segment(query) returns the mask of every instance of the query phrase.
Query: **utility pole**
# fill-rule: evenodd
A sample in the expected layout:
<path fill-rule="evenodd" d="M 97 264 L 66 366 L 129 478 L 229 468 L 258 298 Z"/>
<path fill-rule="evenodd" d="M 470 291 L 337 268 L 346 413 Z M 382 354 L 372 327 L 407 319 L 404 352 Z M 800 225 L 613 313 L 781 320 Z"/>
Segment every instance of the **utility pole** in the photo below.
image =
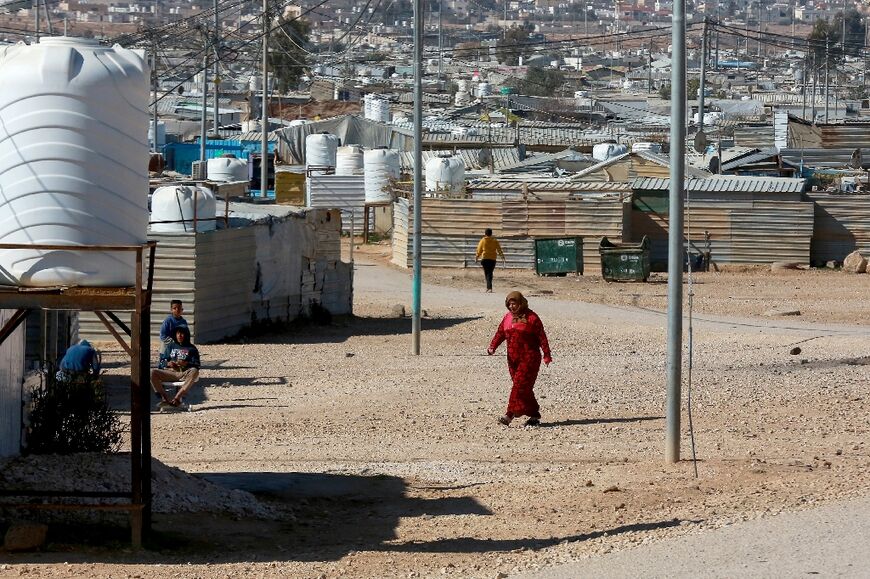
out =
<path fill-rule="evenodd" d="M 268 55 L 270 24 L 268 0 L 263 0 L 262 10 L 263 14 L 262 57 L 261 68 L 262 66 L 262 96 L 261 119 L 261 152 L 260 185 L 261 197 L 267 197 L 268 187 L 268 132 L 269 122 L 268 99 Z"/>
<path fill-rule="evenodd" d="M 701 42 L 701 64 L 698 101 L 699 105 L 699 115 L 698 132 L 703 134 L 704 122 L 705 96 L 706 73 L 707 57 L 706 59 L 707 47 L 708 19 L 705 17 L 703 22 Z"/>
<path fill-rule="evenodd" d="M 653 50 L 652 39 L 650 38 L 648 45 L 648 65 L 648 93 L 652 94 L 652 72 L 653 54 Z"/>
<path fill-rule="evenodd" d="M 423 60 L 423 9 L 422 0 L 413 0 L 414 34 L 414 145 L 413 153 L 414 163 L 413 188 L 413 268 L 412 291 L 412 354 L 419 355 L 421 350 L 421 302 L 422 268 L 421 247 L 422 243 L 422 181 L 423 177 L 422 166 L 422 106 L 423 94 L 422 90 Z M 507 9 L 507 0 L 505 0 L 505 17 Z"/>
<path fill-rule="evenodd" d="M 812 114 L 812 124 L 815 125 L 816 121 L 816 113 L 817 115 L 816 106 L 816 101 L 818 73 L 816 59 L 816 54 L 815 49 L 813 49 L 812 56 L 812 100 L 811 104 Z"/>
<path fill-rule="evenodd" d="M 35 22 L 35 38 L 38 44 L 40 37 L 40 7 L 39 0 L 34 0 Z"/>
<path fill-rule="evenodd" d="M 825 64 L 825 109 L 824 115 L 825 123 L 828 124 L 829 106 L 829 59 L 830 61 L 829 52 L 829 39 L 826 37 Z"/>
<path fill-rule="evenodd" d="M 443 65 L 442 67 L 443 55 L 443 36 L 442 32 L 443 28 L 442 9 L 443 0 L 439 0 L 438 30 L 438 48 L 439 52 L 438 67 L 438 74 L 437 78 L 439 85 L 439 91 L 440 89 L 440 83 L 442 79 L 442 73 Z"/>
<path fill-rule="evenodd" d="M 204 47 L 203 56 L 203 64 L 201 72 L 202 78 L 201 91 L 202 89 L 201 106 L 200 139 L 200 162 L 204 164 L 206 161 L 206 148 L 207 132 L 206 128 L 207 120 L 207 104 L 208 90 L 207 86 L 208 70 L 208 38 L 205 29 L 203 29 L 203 43 Z M 155 135 L 156 133 L 156 125 L 155 127 Z"/>
<path fill-rule="evenodd" d="M 803 82 L 802 91 L 802 113 L 801 118 L 806 120 L 807 91 L 808 77 L 807 79 L 808 65 L 808 54 L 805 53 L 804 58 L 803 76 L 802 80 Z"/>
<path fill-rule="evenodd" d="M 219 65 L 220 29 L 219 6 L 219 0 L 214 0 L 214 24 L 213 49 L 215 53 L 215 57 L 213 69 L 213 78 L 214 88 L 213 92 L 214 100 L 213 110 L 214 120 L 214 134 L 218 135 L 218 130 L 220 125 L 219 108 L 219 94 L 220 90 Z"/>
<path fill-rule="evenodd" d="M 152 40 L 151 50 L 152 54 L 152 64 L 151 77 L 153 93 L 152 119 L 153 129 L 153 150 L 158 152 L 158 96 L 157 53 L 157 47 L 156 36 L 152 36 L 151 40 Z"/>
<path fill-rule="evenodd" d="M 666 436 L 666 460 L 674 464 L 680 460 L 681 381 L 682 361 L 682 311 L 683 293 L 682 289 L 683 243 L 683 223 L 685 172 L 686 102 L 686 47 L 685 0 L 674 0 L 672 16 L 672 47 L 670 157 L 670 175 L 668 238 L 668 294 Z"/>

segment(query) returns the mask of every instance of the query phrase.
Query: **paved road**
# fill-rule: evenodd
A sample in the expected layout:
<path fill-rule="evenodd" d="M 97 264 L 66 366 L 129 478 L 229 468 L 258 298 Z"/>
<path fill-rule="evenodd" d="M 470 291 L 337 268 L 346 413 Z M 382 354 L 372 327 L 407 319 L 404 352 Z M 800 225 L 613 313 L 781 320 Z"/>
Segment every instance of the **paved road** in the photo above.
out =
<path fill-rule="evenodd" d="M 870 578 L 870 496 L 796 513 L 788 513 L 688 536 L 658 542 L 546 570 L 537 574 L 521 575 L 522 579 L 624 578 L 734 578 L 807 577 L 812 576 L 858 578 Z"/>

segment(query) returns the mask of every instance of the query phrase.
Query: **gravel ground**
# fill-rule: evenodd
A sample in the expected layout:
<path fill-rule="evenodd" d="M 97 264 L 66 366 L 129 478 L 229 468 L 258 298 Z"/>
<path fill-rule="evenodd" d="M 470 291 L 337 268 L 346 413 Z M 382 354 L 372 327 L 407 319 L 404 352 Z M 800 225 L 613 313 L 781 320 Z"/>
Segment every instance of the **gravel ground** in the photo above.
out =
<path fill-rule="evenodd" d="M 326 325 L 298 324 L 283 333 L 201 348 L 206 367 L 190 413 L 153 415 L 153 456 L 167 465 L 206 476 L 211 482 L 254 492 L 275 518 L 201 512 L 156 514 L 154 548 L 139 554 L 103 546 L 75 547 L 58 537 L 46 553 L 0 557 L 1 576 L 94 577 L 505 577 L 657 540 L 868 494 L 868 334 L 861 296 L 870 277 L 832 272 L 731 272 L 699 275 L 695 283 L 692 393 L 698 479 L 688 459 L 672 466 L 664 462 L 665 284 L 606 284 L 593 278 L 537 278 L 527 272 L 496 272 L 496 294 L 484 294 L 479 270 L 427 271 L 422 356 L 410 356 L 410 321 L 392 316 L 395 304 L 409 305 L 409 275 L 385 264 L 384 247 L 372 246 L 356 258 L 355 317 Z M 509 387 L 503 348 L 492 358 L 483 353 L 503 311 L 503 294 L 514 288 L 524 291 L 543 320 L 553 345 L 554 363 L 542 371 L 536 388 L 545 422 L 541 428 L 501 427 L 494 420 L 505 408 Z M 764 311 L 783 307 L 802 311 L 799 317 L 766 317 Z M 683 458 L 692 457 L 687 423 L 684 415 Z M 125 372 L 121 357 L 108 354 L 114 375 Z"/>

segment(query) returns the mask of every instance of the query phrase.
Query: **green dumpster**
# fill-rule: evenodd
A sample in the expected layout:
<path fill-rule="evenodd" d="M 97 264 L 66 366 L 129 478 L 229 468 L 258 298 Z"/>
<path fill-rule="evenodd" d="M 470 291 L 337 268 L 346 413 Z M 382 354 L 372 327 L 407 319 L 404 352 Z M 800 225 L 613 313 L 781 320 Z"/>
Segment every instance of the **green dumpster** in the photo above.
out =
<path fill-rule="evenodd" d="M 535 267 L 537 275 L 564 275 L 568 273 L 577 273 L 583 275 L 582 237 L 559 237 L 557 238 L 535 238 Z"/>
<path fill-rule="evenodd" d="M 615 244 L 609 241 L 607 237 L 603 237 L 600 243 L 599 250 L 601 258 L 601 265 L 602 277 L 607 281 L 647 281 L 650 274 L 650 242 L 645 235 L 640 243 L 631 243 Z"/>

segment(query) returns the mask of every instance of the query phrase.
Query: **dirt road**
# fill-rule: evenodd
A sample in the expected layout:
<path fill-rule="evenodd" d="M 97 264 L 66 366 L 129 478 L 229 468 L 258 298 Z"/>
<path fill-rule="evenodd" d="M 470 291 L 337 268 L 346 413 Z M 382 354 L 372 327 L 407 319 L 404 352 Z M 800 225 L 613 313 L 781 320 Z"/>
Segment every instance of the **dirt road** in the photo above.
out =
<path fill-rule="evenodd" d="M 191 413 L 154 416 L 154 457 L 167 464 L 205 475 L 211 482 L 251 491 L 282 514 L 271 520 L 213 514 L 159 514 L 155 517 L 156 541 L 147 554 L 124 553 L 101 546 L 66 552 L 60 540 L 49 554 L 5 556 L 0 575 L 125 577 L 495 577 L 536 570 L 606 552 L 868 493 L 868 332 L 862 309 L 828 327 L 821 313 L 792 318 L 767 318 L 754 311 L 783 305 L 782 292 L 803 312 L 840 311 L 867 280 L 790 272 L 779 280 L 766 275 L 758 294 L 768 301 L 748 300 L 746 307 L 699 306 L 694 335 L 693 412 L 699 479 L 688 460 L 674 466 L 664 463 L 665 318 L 655 307 L 664 284 L 610 286 L 610 293 L 639 296 L 615 299 L 591 280 L 543 279 L 521 273 L 496 273 L 497 294 L 480 293 L 478 271 L 433 271 L 424 287 L 423 354 L 410 356 L 410 320 L 391 317 L 394 304 L 410 305 L 410 277 L 369 256 L 358 263 L 355 284 L 355 318 L 326 325 L 298 324 L 288 331 L 238 343 L 204 346 L 203 387 Z M 536 388 L 545 424 L 538 429 L 496 425 L 510 389 L 503 352 L 490 358 L 483 352 L 504 310 L 503 295 L 509 286 L 523 289 L 542 318 L 553 346 L 554 364 L 542 371 Z M 751 295 L 757 280 L 739 274 L 706 280 L 707 304 L 728 303 L 727 295 Z M 682 455 L 692 456 L 686 427 Z M 584 294 L 608 306 L 577 302 Z"/>

